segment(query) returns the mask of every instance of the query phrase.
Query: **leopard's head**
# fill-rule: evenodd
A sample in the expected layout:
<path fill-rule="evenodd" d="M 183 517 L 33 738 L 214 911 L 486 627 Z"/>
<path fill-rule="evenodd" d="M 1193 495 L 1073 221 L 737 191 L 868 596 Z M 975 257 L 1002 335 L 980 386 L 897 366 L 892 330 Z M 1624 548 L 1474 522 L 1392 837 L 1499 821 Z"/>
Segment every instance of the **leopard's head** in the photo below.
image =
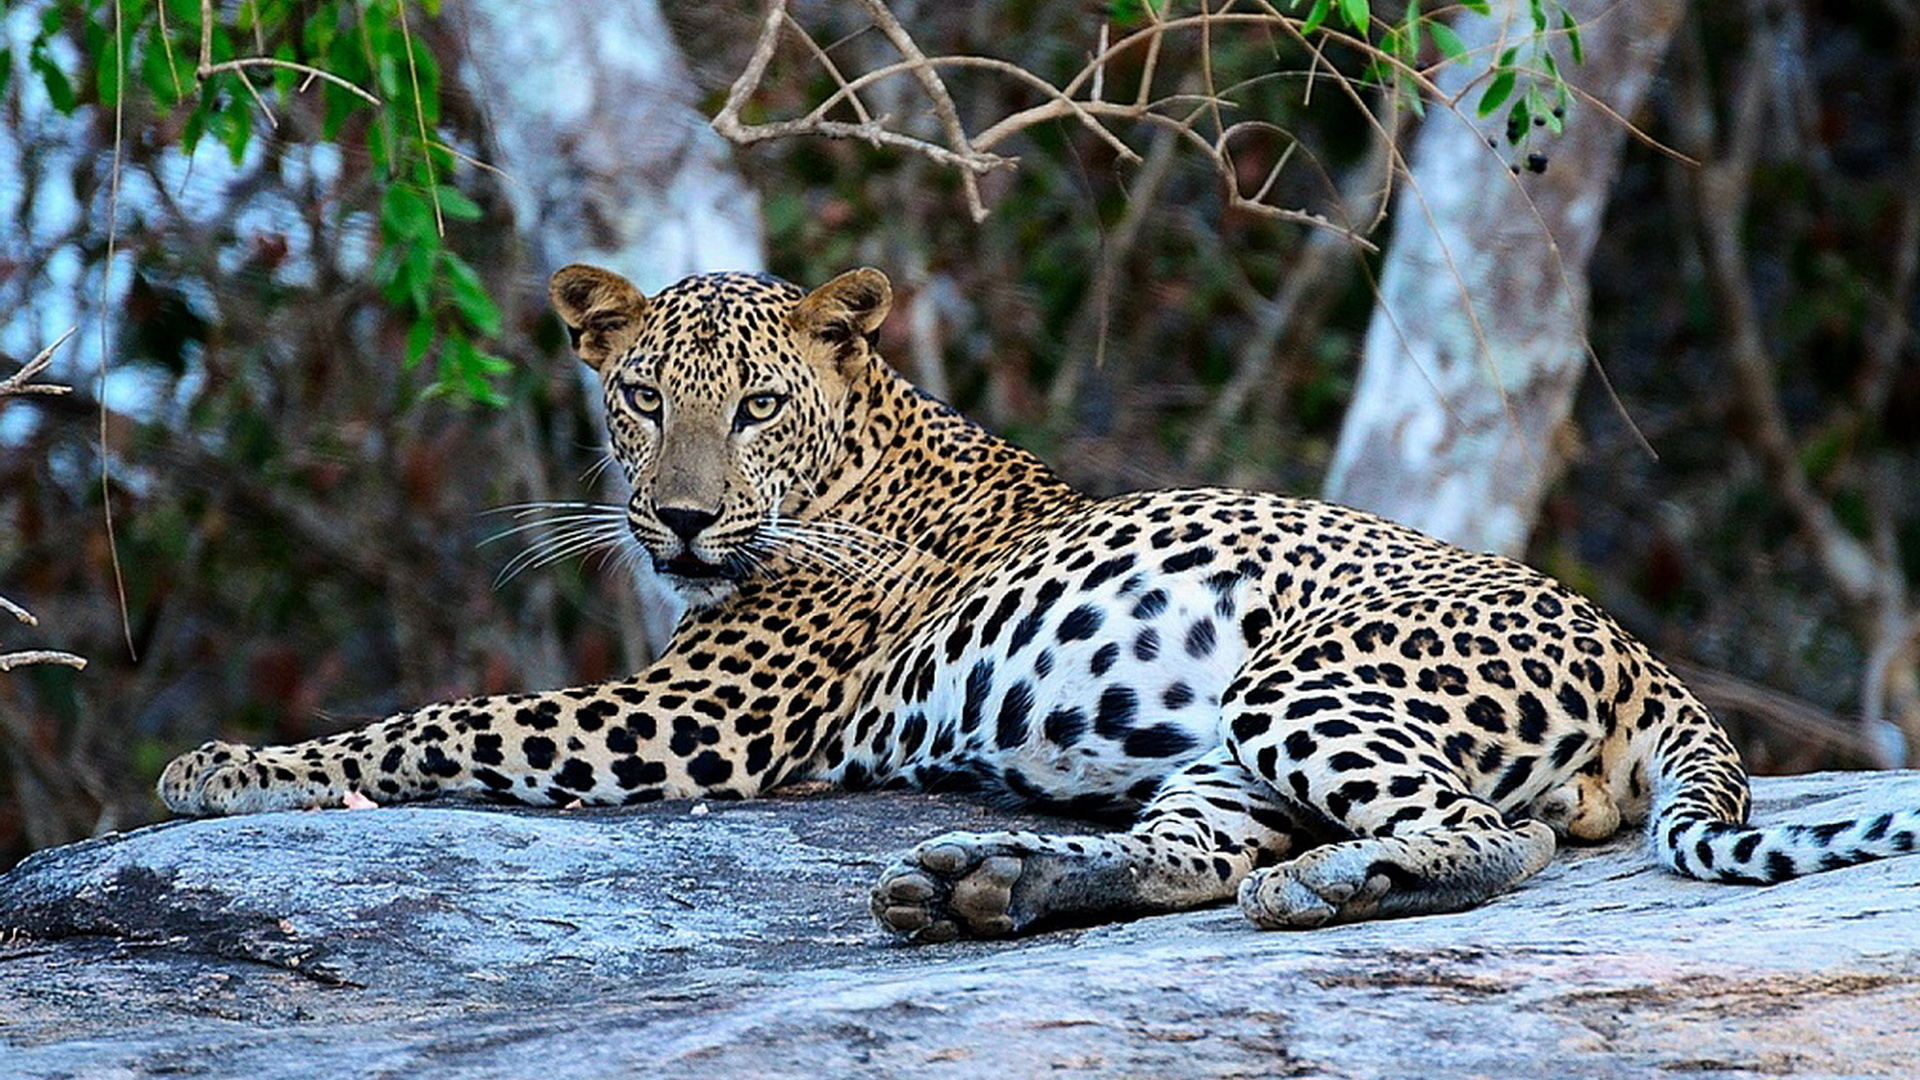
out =
<path fill-rule="evenodd" d="M 724 273 L 693 276 L 649 299 L 619 274 L 574 264 L 553 274 L 549 293 L 581 359 L 600 374 L 613 449 L 631 484 L 627 524 L 666 581 L 694 606 L 719 602 L 778 550 L 784 518 L 816 497 L 843 453 L 850 388 L 873 358 L 872 337 L 888 311 L 892 294 L 886 276 L 873 269 L 855 269 L 810 292 L 764 275 Z"/>

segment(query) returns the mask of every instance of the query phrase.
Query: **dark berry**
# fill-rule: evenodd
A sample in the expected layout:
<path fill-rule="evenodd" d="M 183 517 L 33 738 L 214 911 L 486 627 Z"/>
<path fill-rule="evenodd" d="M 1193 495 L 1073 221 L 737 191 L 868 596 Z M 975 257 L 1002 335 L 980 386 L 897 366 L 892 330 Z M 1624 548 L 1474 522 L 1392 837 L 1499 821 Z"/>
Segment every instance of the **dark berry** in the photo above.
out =
<path fill-rule="evenodd" d="M 1549 161 L 1545 154 L 1533 153 L 1528 156 L 1526 164 L 1527 169 L 1536 174 L 1543 174 L 1546 170 Z"/>

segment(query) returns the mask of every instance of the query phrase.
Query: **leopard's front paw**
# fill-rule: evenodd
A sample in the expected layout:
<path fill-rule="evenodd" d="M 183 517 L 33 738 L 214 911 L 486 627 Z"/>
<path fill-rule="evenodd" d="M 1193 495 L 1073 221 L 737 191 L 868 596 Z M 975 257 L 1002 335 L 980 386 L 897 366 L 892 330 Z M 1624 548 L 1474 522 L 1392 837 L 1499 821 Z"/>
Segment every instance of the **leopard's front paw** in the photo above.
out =
<path fill-rule="evenodd" d="M 203 817 L 339 804 L 339 798 L 328 800 L 326 792 L 299 780 L 291 770 L 270 765 L 257 748 L 220 741 L 210 741 L 168 763 L 155 787 L 161 799 L 175 814 Z"/>
<path fill-rule="evenodd" d="M 1039 916 L 1029 891 L 1020 888 L 1033 849 L 1023 834 L 953 832 L 923 843 L 910 850 L 884 872 L 872 892 L 871 912 L 889 930 L 915 943 L 948 941 L 960 937 L 1002 937 L 1019 931 Z"/>
<path fill-rule="evenodd" d="M 1391 889 L 1391 879 L 1373 860 L 1374 853 L 1362 842 L 1319 847 L 1289 862 L 1256 871 L 1242 880 L 1238 895 L 1239 906 L 1247 917 L 1263 929 L 1302 929 L 1369 918 L 1376 913 L 1380 899 Z"/>

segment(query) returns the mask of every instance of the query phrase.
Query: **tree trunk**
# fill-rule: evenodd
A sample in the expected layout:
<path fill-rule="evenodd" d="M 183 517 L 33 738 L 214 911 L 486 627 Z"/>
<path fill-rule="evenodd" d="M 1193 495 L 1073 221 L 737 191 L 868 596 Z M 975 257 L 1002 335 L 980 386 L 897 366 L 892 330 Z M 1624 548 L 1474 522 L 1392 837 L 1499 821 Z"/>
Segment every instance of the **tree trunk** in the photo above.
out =
<path fill-rule="evenodd" d="M 1585 273 L 1626 136 L 1624 121 L 1575 96 L 1561 137 L 1535 131 L 1534 150 L 1549 157 L 1545 174 L 1509 171 L 1527 153 L 1505 142 L 1505 108 L 1484 119 L 1475 115 L 1481 85 L 1470 85 L 1510 41 L 1518 42 L 1531 27 L 1527 3 L 1496 1 L 1491 16 L 1464 15 L 1454 26 L 1475 59 L 1442 72 L 1440 87 L 1459 100 L 1458 113 L 1434 106 L 1415 140 L 1365 346 L 1359 380 L 1325 486 L 1327 498 L 1385 515 L 1471 549 L 1520 554 L 1558 461 L 1556 435 L 1565 422 L 1588 354 L 1585 338 L 1588 295 Z M 1682 13 L 1681 0 L 1569 0 L 1565 7 L 1580 23 L 1586 63 L 1573 65 L 1562 42 L 1554 47 L 1561 69 L 1577 87 L 1627 118 L 1642 98 Z"/>
<path fill-rule="evenodd" d="M 693 272 L 761 269 L 765 260 L 758 201 L 734 168 L 728 148 L 696 106 L 699 93 L 654 0 L 582 4 L 559 0 L 475 0 L 449 8 L 467 34 L 469 83 L 488 115 L 491 135 L 520 226 L 544 272 L 571 262 L 590 262 L 620 272 L 649 294 Z M 526 72 L 564 72 L 559 79 L 528 79 Z"/>
<path fill-rule="evenodd" d="M 525 301 L 545 306 L 544 278 L 563 264 L 585 261 L 617 271 L 651 294 L 691 273 L 725 269 L 760 270 L 765 262 L 758 199 L 735 170 L 728 148 L 697 107 L 698 92 L 655 0 L 583 4 L 560 0 L 474 0 L 450 7 L 468 42 L 466 80 L 485 111 L 496 164 L 511 178 L 505 186 L 538 278 Z M 639 603 L 623 605 L 624 621 L 644 634 L 627 636 L 625 664 L 638 668 L 665 641 L 682 609 L 644 566 L 639 569 Z M 602 500 L 623 502 L 627 493 L 618 469 L 606 469 Z M 565 72 L 559 80 L 526 78 L 526 72 Z M 587 397 L 591 408 L 599 409 L 597 383 Z"/>

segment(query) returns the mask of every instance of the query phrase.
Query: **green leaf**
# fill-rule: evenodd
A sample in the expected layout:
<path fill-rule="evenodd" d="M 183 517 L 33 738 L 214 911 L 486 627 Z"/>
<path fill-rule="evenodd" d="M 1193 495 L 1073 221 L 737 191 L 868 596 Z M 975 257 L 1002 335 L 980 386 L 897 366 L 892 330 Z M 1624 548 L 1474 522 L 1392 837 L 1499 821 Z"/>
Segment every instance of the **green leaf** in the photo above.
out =
<path fill-rule="evenodd" d="M 1477 109 L 1479 117 L 1487 117 L 1500 108 L 1510 97 L 1515 85 L 1515 71 L 1508 67 L 1498 72 L 1489 84 L 1482 96 Z"/>
<path fill-rule="evenodd" d="M 1461 4 L 1466 10 L 1483 16 L 1491 14 L 1490 0 L 1461 0 Z"/>
<path fill-rule="evenodd" d="M 437 371 L 438 391 L 444 393 L 454 388 L 471 367 L 474 348 L 465 336 L 456 332 L 449 332 L 443 339 Z"/>
<path fill-rule="evenodd" d="M 1316 0 L 1301 26 L 1303 36 L 1312 33 L 1320 28 L 1324 23 L 1331 10 L 1331 0 Z"/>
<path fill-rule="evenodd" d="M 452 252 L 445 252 L 442 261 L 453 305 L 467 323 L 482 334 L 491 336 L 499 333 L 502 321 L 499 310 L 487 292 L 476 271 L 464 260 Z"/>
<path fill-rule="evenodd" d="M 1428 26 L 1429 32 L 1436 46 L 1448 61 L 1458 61 L 1466 55 L 1467 51 L 1462 41 L 1452 27 L 1445 23 L 1433 20 Z"/>
<path fill-rule="evenodd" d="M 1144 23 L 1163 6 L 1164 0 L 1113 0 L 1108 6 L 1109 16 L 1121 28 L 1132 28 Z"/>
<path fill-rule="evenodd" d="M 55 110 L 64 115 L 71 115 L 76 108 L 77 97 L 71 82 L 49 53 L 43 40 L 34 44 L 29 53 L 29 67 L 41 77 L 42 84 Z"/>
<path fill-rule="evenodd" d="M 1544 34 L 1549 25 L 1542 0 L 1529 0 L 1530 12 L 1535 34 Z"/>
<path fill-rule="evenodd" d="M 438 198 L 443 216 L 449 219 L 460 221 L 470 221 L 479 220 L 484 215 L 481 207 L 464 193 L 452 186 L 442 184 L 435 187 L 435 192 Z"/>
<path fill-rule="evenodd" d="M 1570 13 L 1562 8 L 1561 16 L 1563 29 L 1566 35 L 1570 56 L 1576 65 L 1584 64 L 1584 52 L 1578 26 Z"/>
<path fill-rule="evenodd" d="M 1369 0 L 1339 0 L 1339 5 L 1343 18 L 1351 28 L 1364 32 L 1369 26 L 1371 13 Z"/>
<path fill-rule="evenodd" d="M 389 99 L 398 99 L 402 95 L 404 75 L 402 60 L 393 53 L 383 52 L 376 52 L 374 58 L 374 67 L 376 76 L 378 96 Z"/>
<path fill-rule="evenodd" d="M 10 83 L 13 65 L 13 53 L 11 48 L 0 48 L 0 98 L 4 97 Z"/>
<path fill-rule="evenodd" d="M 144 43 L 140 57 L 141 81 L 156 103 L 164 109 L 172 109 L 194 83 L 192 70 L 181 71 L 182 59 L 177 49 L 170 58 L 164 39 L 157 31 Z"/>
<path fill-rule="evenodd" d="M 290 100 L 295 93 L 297 80 L 305 80 L 305 76 L 289 68 L 275 67 L 272 72 L 276 101 L 284 103 Z M 274 50 L 274 58 L 287 61 L 299 61 L 300 57 L 290 45 L 283 43 Z"/>
<path fill-rule="evenodd" d="M 400 77 L 405 81 L 403 101 L 408 120 L 416 132 L 422 120 L 430 133 L 437 129 L 439 121 L 439 71 L 437 62 L 427 42 L 417 34 L 410 39 L 412 66 L 408 66 L 408 51 L 402 51 L 398 59 Z M 414 94 L 413 83 L 417 77 L 419 93 Z"/>
<path fill-rule="evenodd" d="M 431 320 L 423 318 L 414 321 L 410 327 L 406 337 L 404 366 L 406 370 L 413 370 L 432 345 L 434 340 L 434 326 Z"/>
<path fill-rule="evenodd" d="M 430 241 L 414 243 L 408 246 L 401 261 L 406 289 L 406 298 L 412 305 L 414 311 L 424 316 L 432 310 L 432 291 L 435 256 L 439 251 L 436 238 Z"/>
<path fill-rule="evenodd" d="M 119 102 L 124 71 L 135 63 L 136 59 L 129 48 L 123 48 L 116 52 L 113 36 L 103 29 L 98 38 L 97 51 L 91 53 L 95 58 L 95 87 L 98 101 L 104 109 L 113 109 Z M 90 47 L 94 45 L 91 24 L 89 30 Z"/>
<path fill-rule="evenodd" d="M 1514 102 L 1508 114 L 1507 123 L 1508 142 L 1517 144 L 1527 137 L 1527 129 L 1531 115 L 1530 102 L 1533 94 L 1529 91 Z"/>
<path fill-rule="evenodd" d="M 182 128 L 181 141 L 181 151 L 189 160 L 194 153 L 201 138 L 205 132 L 205 111 L 199 107 L 189 111 Z"/>
<path fill-rule="evenodd" d="M 381 222 L 391 240 L 402 244 L 417 241 L 430 241 L 437 247 L 437 228 L 431 207 L 421 195 L 405 184 L 394 183 L 388 186 L 382 199 Z"/>
<path fill-rule="evenodd" d="M 237 165 L 242 162 L 253 134 L 252 97 L 239 85 L 244 76 L 232 74 L 227 76 L 236 89 L 229 92 L 229 96 L 220 114 L 221 133 L 233 163 Z"/>
<path fill-rule="evenodd" d="M 1411 50 L 1406 47 L 1404 29 L 1396 26 L 1389 29 L 1381 36 L 1378 45 L 1381 55 L 1375 58 L 1369 66 L 1369 80 L 1383 83 L 1390 78 L 1394 69 L 1388 58 L 1407 56 Z"/>

